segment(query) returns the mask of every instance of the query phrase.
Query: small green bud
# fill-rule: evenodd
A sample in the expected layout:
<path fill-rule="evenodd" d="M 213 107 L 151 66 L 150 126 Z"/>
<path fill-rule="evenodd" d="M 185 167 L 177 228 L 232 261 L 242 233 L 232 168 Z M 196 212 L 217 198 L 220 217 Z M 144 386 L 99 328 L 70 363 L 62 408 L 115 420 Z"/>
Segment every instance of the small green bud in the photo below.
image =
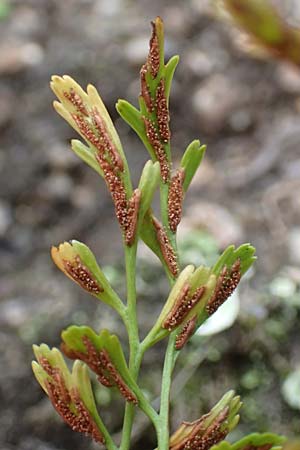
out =
<path fill-rule="evenodd" d="M 206 150 L 206 146 L 201 144 L 199 140 L 194 140 L 187 148 L 181 160 L 180 165 L 185 171 L 185 177 L 184 181 L 183 186 L 184 191 L 186 192 L 195 174 L 201 163 L 204 156 Z"/>

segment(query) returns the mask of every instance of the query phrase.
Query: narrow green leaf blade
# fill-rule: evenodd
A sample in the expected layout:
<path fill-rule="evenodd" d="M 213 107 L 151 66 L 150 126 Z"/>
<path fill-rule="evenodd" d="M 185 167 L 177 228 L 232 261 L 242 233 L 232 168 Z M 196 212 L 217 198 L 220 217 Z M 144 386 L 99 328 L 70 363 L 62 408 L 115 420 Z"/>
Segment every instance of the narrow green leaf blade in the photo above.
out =
<path fill-rule="evenodd" d="M 148 210 L 151 206 L 154 194 L 156 190 L 159 185 L 160 179 L 160 167 L 158 162 L 153 163 L 152 161 L 148 161 L 145 165 L 141 176 L 138 188 L 141 193 L 141 197 L 139 213 L 139 218 L 138 229 L 139 229 L 143 221 L 145 215 Z"/>
<path fill-rule="evenodd" d="M 204 156 L 206 150 L 206 146 L 201 144 L 199 140 L 194 140 L 187 148 L 184 154 L 180 163 L 180 167 L 184 168 L 185 173 L 185 177 L 184 181 L 183 186 L 184 191 L 186 192 L 197 170 L 201 163 Z"/>
<path fill-rule="evenodd" d="M 116 104 L 116 109 L 119 114 L 130 127 L 139 135 L 141 139 L 144 137 L 146 138 L 143 124 L 140 111 L 127 101 L 120 98 Z"/>
<path fill-rule="evenodd" d="M 218 276 L 225 265 L 228 269 L 238 260 L 240 260 L 240 271 L 242 276 L 250 267 L 257 258 L 254 256 L 255 252 L 255 248 L 251 244 L 247 243 L 243 244 L 236 249 L 234 245 L 228 246 L 218 260 L 213 268 L 213 272 Z"/>
<path fill-rule="evenodd" d="M 100 167 L 95 157 L 95 154 L 91 147 L 88 147 L 81 142 L 81 141 L 74 139 L 71 142 L 71 147 L 75 154 L 80 158 L 100 175 L 103 177 L 103 172 Z"/>
<path fill-rule="evenodd" d="M 169 100 L 170 92 L 173 78 L 174 76 L 175 71 L 180 59 L 178 55 L 173 55 L 175 56 L 171 57 L 167 64 L 165 66 L 165 92 L 167 100 L 168 102 Z"/>

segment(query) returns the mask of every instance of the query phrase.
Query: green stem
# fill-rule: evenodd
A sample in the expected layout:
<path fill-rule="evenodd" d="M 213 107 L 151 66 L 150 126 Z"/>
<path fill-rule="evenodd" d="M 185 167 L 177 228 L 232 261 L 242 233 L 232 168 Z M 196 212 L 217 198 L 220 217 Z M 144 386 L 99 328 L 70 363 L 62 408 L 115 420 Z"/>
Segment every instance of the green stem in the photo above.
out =
<path fill-rule="evenodd" d="M 108 450 L 118 450 L 118 448 L 114 442 L 108 431 L 105 426 L 100 417 L 99 416 L 96 420 L 96 422 L 103 436 L 105 441 L 105 445 L 107 449 Z"/>
<path fill-rule="evenodd" d="M 129 341 L 129 370 L 134 380 L 138 379 L 137 378 L 142 358 L 142 356 L 139 351 L 139 342 L 138 327 L 136 309 L 136 261 L 137 243 L 135 243 L 130 247 L 125 245 L 125 258 L 126 274 L 127 292 L 126 325 Z M 135 412 L 135 408 L 133 404 L 127 403 L 125 407 L 122 436 L 120 450 L 128 450 L 130 445 L 130 440 L 134 416 Z"/>
<path fill-rule="evenodd" d="M 125 408 L 125 412 L 123 425 L 121 445 L 120 446 L 120 450 L 128 450 L 130 446 L 131 433 L 132 429 L 133 421 L 135 413 L 135 407 L 131 404 L 127 403 Z M 141 409 L 148 417 L 151 421 L 156 431 L 158 436 L 160 432 L 160 423 L 159 416 L 155 410 L 141 392 L 136 392 L 139 400 L 139 405 Z M 135 356 L 135 361 L 134 370 L 130 370 L 130 363 L 129 365 L 129 369 L 131 372 L 132 377 L 136 380 L 138 376 L 139 371 L 144 352 L 140 345 L 138 351 Z"/>
<path fill-rule="evenodd" d="M 142 410 L 151 421 L 157 432 L 159 428 L 159 416 L 158 414 L 145 397 L 141 391 L 140 390 L 137 394 L 140 409 Z"/>
<path fill-rule="evenodd" d="M 108 285 L 105 289 L 107 294 L 111 298 L 112 302 L 111 307 L 115 309 L 115 310 L 119 315 L 122 319 L 125 324 L 126 316 L 126 308 L 124 304 L 120 298 L 114 290 Z M 101 301 L 101 297 L 96 297 L 99 298 Z"/>
<path fill-rule="evenodd" d="M 160 412 L 159 416 L 160 420 L 160 431 L 158 435 L 158 450 L 169 450 L 169 420 L 170 398 L 170 393 L 172 376 L 176 355 L 177 354 L 175 349 L 176 331 L 174 331 L 170 335 L 166 352 L 162 377 L 162 386 L 161 393 Z"/>
<path fill-rule="evenodd" d="M 130 446 L 130 442 L 133 423 L 133 421 L 135 413 L 135 406 L 131 403 L 126 403 L 125 410 L 123 425 L 121 445 L 120 446 L 120 450 L 128 450 Z M 133 378 L 136 379 L 139 371 L 139 367 L 141 362 L 142 361 L 135 358 L 134 363 L 134 367 L 132 367 L 129 363 L 129 369 Z"/>
<path fill-rule="evenodd" d="M 135 367 L 135 358 L 139 345 L 138 325 L 137 321 L 136 306 L 136 261 L 137 243 L 134 243 L 131 247 L 127 246 L 125 248 L 125 259 L 126 273 L 127 295 L 127 304 L 126 313 L 127 317 L 126 324 L 129 337 L 130 357 L 129 365 Z"/>

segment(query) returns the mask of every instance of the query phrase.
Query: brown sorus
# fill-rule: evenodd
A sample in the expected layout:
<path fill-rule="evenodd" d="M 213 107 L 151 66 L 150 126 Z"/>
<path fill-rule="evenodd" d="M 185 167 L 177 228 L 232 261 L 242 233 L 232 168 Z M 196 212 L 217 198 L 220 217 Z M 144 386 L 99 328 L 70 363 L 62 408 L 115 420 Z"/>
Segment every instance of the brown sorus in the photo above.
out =
<path fill-rule="evenodd" d="M 159 70 L 160 64 L 160 59 L 159 44 L 155 22 L 151 22 L 152 28 L 152 34 L 150 39 L 149 48 L 149 52 L 147 60 L 147 64 L 151 74 L 154 79 L 157 75 Z"/>
<path fill-rule="evenodd" d="M 228 267 L 224 266 L 218 278 L 216 286 L 213 294 L 206 306 L 206 312 L 210 315 L 217 311 L 218 308 L 229 298 L 236 288 L 241 278 L 240 265 L 240 260 L 238 259 L 232 266 L 231 270 L 229 272 Z"/>
<path fill-rule="evenodd" d="M 124 166 L 123 161 L 114 144 L 108 131 L 104 121 L 96 107 L 93 110 L 92 114 L 94 125 L 96 129 L 104 147 L 107 152 L 110 159 L 112 163 L 115 167 L 115 169 L 119 169 L 120 171 L 124 171 Z"/>
<path fill-rule="evenodd" d="M 139 208 L 141 197 L 141 193 L 139 189 L 135 189 L 133 193 L 131 198 L 128 203 L 127 220 L 128 221 L 125 233 L 125 241 L 127 245 L 132 245 L 134 241 L 136 234 L 138 220 L 138 216 Z"/>
<path fill-rule="evenodd" d="M 64 94 L 65 98 L 67 98 L 73 105 L 76 108 L 77 112 L 83 114 L 84 116 L 88 116 L 89 114 L 85 104 L 79 94 L 72 88 L 68 91 L 70 92 L 65 91 Z"/>
<path fill-rule="evenodd" d="M 168 105 L 165 93 L 165 84 L 164 79 L 161 79 L 157 87 L 156 94 L 155 102 L 157 118 L 159 135 L 160 135 L 161 139 L 164 143 L 169 143 L 171 135 L 169 125 L 170 117 L 169 112 Z"/>
<path fill-rule="evenodd" d="M 179 268 L 178 267 L 177 257 L 171 244 L 164 228 L 161 224 L 157 219 L 153 217 L 152 220 L 154 226 L 156 230 L 156 234 L 159 245 L 164 259 L 172 275 L 175 277 L 178 275 Z"/>
<path fill-rule="evenodd" d="M 81 287 L 91 293 L 96 295 L 103 292 L 103 288 L 88 269 L 82 262 L 79 256 L 75 256 L 77 257 L 71 261 L 67 260 L 63 260 L 63 264 L 65 269 L 72 279 L 78 283 Z"/>
<path fill-rule="evenodd" d="M 192 296 L 189 295 L 190 286 L 187 282 L 183 287 L 177 298 L 173 307 L 162 325 L 162 326 L 170 331 L 174 329 L 179 325 L 184 322 L 187 316 L 195 305 L 198 304 L 202 297 L 206 287 L 200 287 L 196 290 Z"/>
<path fill-rule="evenodd" d="M 149 141 L 152 147 L 156 157 L 160 165 L 161 173 L 164 183 L 168 182 L 170 174 L 170 165 L 167 158 L 163 145 L 160 140 L 159 136 L 153 121 L 143 116 L 144 125 L 145 123 L 146 134 Z"/>
<path fill-rule="evenodd" d="M 90 413 L 81 399 L 78 391 L 74 388 L 69 392 L 66 388 L 62 373 L 59 369 L 55 368 L 51 379 L 45 382 L 45 386 L 50 400 L 58 413 L 62 418 L 72 429 L 74 431 L 80 432 L 93 438 L 96 442 L 103 443 L 105 442 L 104 438 L 93 419 Z M 61 391 L 63 387 L 64 392 Z"/>
<path fill-rule="evenodd" d="M 175 233 L 179 224 L 181 220 L 182 214 L 182 206 L 184 194 L 183 188 L 183 184 L 185 176 L 185 172 L 184 169 L 178 169 L 173 177 L 172 177 L 169 190 L 168 201 L 168 219 L 170 228 L 173 233 Z"/>
<path fill-rule="evenodd" d="M 176 350 L 181 350 L 193 334 L 194 333 L 197 321 L 197 314 L 187 321 L 180 333 L 176 336 L 175 347 Z"/>
<path fill-rule="evenodd" d="M 83 336 L 82 341 L 86 349 L 86 352 L 70 350 L 66 344 L 62 344 L 62 349 L 66 355 L 72 359 L 78 359 L 86 363 L 92 371 L 96 373 L 98 381 L 106 387 L 112 387 L 116 386 L 119 390 L 122 396 L 128 401 L 137 404 L 138 402 L 136 397 L 124 381 L 116 368 L 112 362 L 108 353 L 105 349 L 97 350 L 91 339 L 87 336 Z"/>
<path fill-rule="evenodd" d="M 226 406 L 214 420 L 210 426 L 206 428 L 204 425 L 205 420 L 209 417 L 209 413 L 194 423 L 195 424 L 194 428 L 188 436 L 183 441 L 176 445 L 171 447 L 171 450 L 208 450 L 214 445 L 218 443 L 225 438 L 228 432 L 226 429 L 222 430 L 221 427 L 224 422 L 228 416 L 229 410 Z M 193 423 L 187 423 L 187 425 L 193 425 Z"/>

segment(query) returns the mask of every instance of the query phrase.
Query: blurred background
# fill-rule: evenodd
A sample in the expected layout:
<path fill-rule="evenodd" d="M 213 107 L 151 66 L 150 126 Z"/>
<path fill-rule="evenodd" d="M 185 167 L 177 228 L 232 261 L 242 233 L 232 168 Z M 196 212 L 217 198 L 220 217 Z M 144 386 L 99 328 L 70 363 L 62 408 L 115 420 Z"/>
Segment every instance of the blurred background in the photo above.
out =
<path fill-rule="evenodd" d="M 174 158 L 178 160 L 191 140 L 198 138 L 208 145 L 207 154 L 186 199 L 180 241 L 184 262 L 212 262 L 227 245 L 250 242 L 257 247 L 258 260 L 228 310 L 226 323 L 219 318 L 204 336 L 196 336 L 181 355 L 175 375 L 172 403 L 172 431 L 183 420 L 194 420 L 207 411 L 228 388 L 236 389 L 244 401 L 240 425 L 232 438 L 239 438 L 247 432 L 272 430 L 293 437 L 300 436 L 300 265 L 300 72 L 281 62 L 252 58 L 238 46 L 239 34 L 216 18 L 207 0 L 141 0 L 137 2 L 126 0 L 0 0 L 0 406 L 0 450 L 64 450 L 96 447 L 89 440 L 72 432 L 59 419 L 31 374 L 32 344 L 42 342 L 59 346 L 61 329 L 72 323 L 92 325 L 96 329 L 107 327 L 126 340 L 123 328 L 109 309 L 83 293 L 55 268 L 49 257 L 50 246 L 74 238 L 88 243 L 121 296 L 125 292 L 122 247 L 110 199 L 99 176 L 73 155 L 68 142 L 76 133 L 53 111 L 49 80 L 52 74 L 69 74 L 84 86 L 91 81 L 99 90 L 119 131 L 136 183 L 147 155 L 134 133 L 118 117 L 114 106 L 117 98 L 126 98 L 135 104 L 139 89 L 139 70 L 146 57 L 151 21 L 158 14 L 166 21 L 166 58 L 178 53 L 181 57 L 171 93 L 171 123 Z M 140 324 L 144 334 L 150 328 L 153 315 L 157 314 L 169 290 L 158 262 L 141 247 L 138 280 Z M 108 389 L 94 386 L 101 415 L 117 439 L 121 428 L 123 400 Z M 159 395 L 163 343 L 148 351 L 142 370 L 142 387 L 153 400 Z M 133 449 L 154 448 L 153 434 L 142 415 L 138 415 Z M 299 2 L 280 0 L 278 4 L 294 23 L 300 22 Z"/>

